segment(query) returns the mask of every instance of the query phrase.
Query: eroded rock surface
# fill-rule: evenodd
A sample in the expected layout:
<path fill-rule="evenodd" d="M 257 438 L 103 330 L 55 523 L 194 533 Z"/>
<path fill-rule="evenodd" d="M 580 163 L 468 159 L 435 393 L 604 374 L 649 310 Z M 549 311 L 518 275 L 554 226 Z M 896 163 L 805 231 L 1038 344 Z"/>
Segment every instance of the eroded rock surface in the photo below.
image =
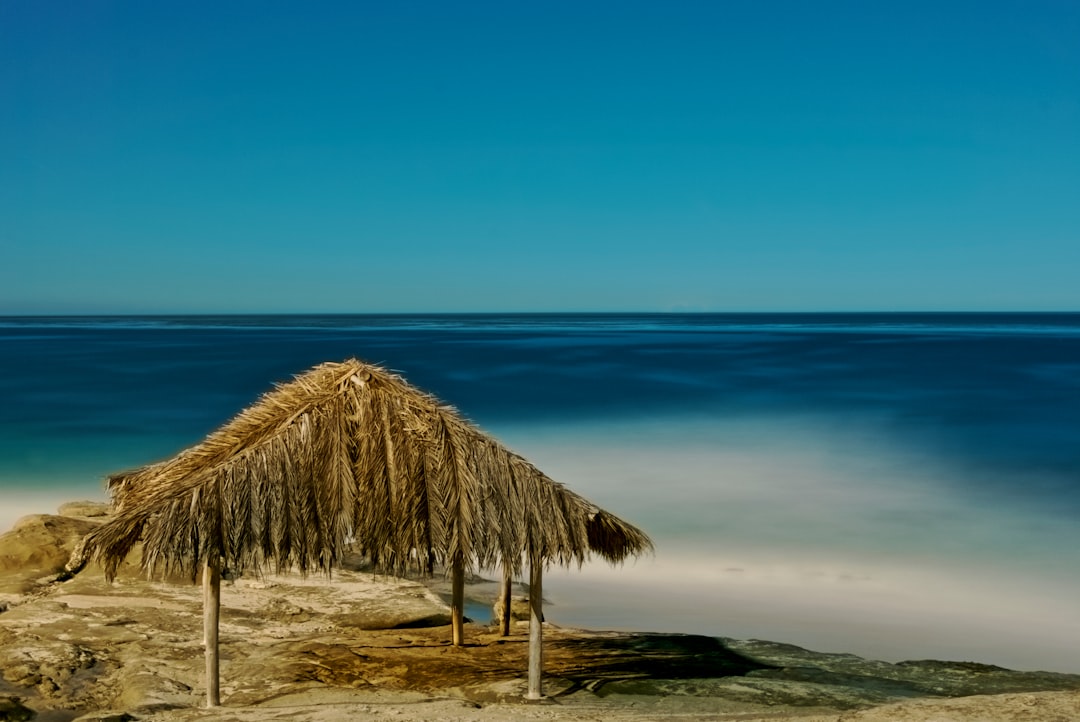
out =
<path fill-rule="evenodd" d="M 531 611 L 528 596 L 512 596 L 510 599 L 510 613 L 509 615 L 511 622 L 526 621 L 530 618 Z M 502 605 L 498 600 L 492 606 L 492 613 L 491 618 L 494 625 L 501 625 L 504 611 Z"/>
<path fill-rule="evenodd" d="M 2 600 L 11 601 L 15 596 L 31 592 L 41 578 L 55 575 L 64 568 L 76 544 L 92 529 L 99 525 L 99 521 L 64 516 L 43 514 L 23 517 L 16 521 L 12 529 L 0 535 L 0 594 L 5 595 Z"/>
<path fill-rule="evenodd" d="M 745 719 L 799 717 L 808 720 L 1044 719 L 1023 715 L 1025 710 L 1063 719 L 1080 718 L 1080 693 L 1044 694 L 1050 690 L 1080 690 L 1080 676 L 1045 672 L 1018 672 L 967 662 L 914 661 L 892 664 L 839 654 L 822 654 L 785 644 L 688 635 L 597 632 L 545 626 L 545 690 L 554 707 L 521 707 L 527 668 L 528 625 L 518 622 L 504 639 L 494 626 L 466 625 L 466 647 L 450 646 L 449 608 L 428 585 L 344 569 L 330 578 L 287 575 L 237 579 L 222 586 L 221 641 L 222 697 L 230 720 L 293 719 L 327 720 L 364 713 L 375 716 L 388 705 L 405 705 L 420 719 L 502 720 L 525 716 L 537 719 L 711 719 L 726 715 Z M 0 701 L 17 715 L 28 709 L 51 721 L 134 717 L 174 722 L 215 718 L 201 707 L 204 701 L 201 587 L 143 580 L 130 564 L 112 585 L 92 566 L 71 580 L 21 595 L 0 616 Z M 0 571 L 0 584 L 18 585 L 63 561 L 94 518 L 30 517 L 13 530 L 20 545 L 39 537 L 58 552 L 25 552 Z M 986 716 L 995 697 L 1005 692 L 1010 716 Z M 934 717 L 929 710 L 947 703 L 955 716 Z M 476 582 L 472 594 L 498 585 Z M 887 709 L 893 717 L 874 716 Z"/>
<path fill-rule="evenodd" d="M 130 579 L 108 584 L 100 573 L 88 571 L 54 588 L 49 594 L 15 605 L 0 616 L 0 672 L 7 685 L 25 697 L 30 708 L 87 711 L 101 709 L 148 710 L 199 705 L 204 691 L 201 587 Z M 314 679 L 341 679 L 334 659 L 345 643 L 370 630 L 449 623 L 449 608 L 422 584 L 342 571 L 329 580 L 290 574 L 223 584 L 221 621 L 223 690 L 239 689 L 238 677 L 258 691 Z"/>
<path fill-rule="evenodd" d="M 101 520 L 112 513 L 112 505 L 107 503 L 87 500 L 73 501 L 61 504 L 56 513 L 61 516 L 96 519 Z"/>

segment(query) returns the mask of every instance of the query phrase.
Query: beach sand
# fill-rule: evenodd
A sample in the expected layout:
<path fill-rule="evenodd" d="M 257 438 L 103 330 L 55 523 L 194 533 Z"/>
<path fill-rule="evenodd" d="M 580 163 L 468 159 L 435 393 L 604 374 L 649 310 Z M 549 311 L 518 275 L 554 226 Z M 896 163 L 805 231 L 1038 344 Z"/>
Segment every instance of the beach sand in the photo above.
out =
<path fill-rule="evenodd" d="M 556 703 L 538 705 L 496 704 L 480 707 L 455 700 L 422 699 L 388 695 L 357 695 L 356 699 L 316 694 L 292 698 L 279 705 L 213 710 L 179 710 L 150 715 L 144 719 L 166 722 L 193 722 L 199 720 L 235 720 L 239 722 L 256 722 L 260 720 L 295 720 L 299 722 L 335 722 L 339 720 L 391 719 L 413 722 L 459 721 L 464 722 L 512 722 L 518 720 L 559 721 L 580 720 L 640 722 L 646 720 L 660 720 L 766 722 L 773 720 L 796 720 L 804 722 L 1075 722 L 1080 716 L 1080 693 L 1057 692 L 983 696 L 952 700 L 916 701 L 851 712 L 819 712 L 807 710 L 767 710 L 727 709 L 708 700 L 696 700 L 689 703 L 651 706 L 562 704 Z"/>
<path fill-rule="evenodd" d="M 519 621 L 506 639 L 488 625 L 466 624 L 466 646 L 449 645 L 448 609 L 438 593 L 442 585 L 375 575 L 361 569 L 341 569 L 332 580 L 290 574 L 233 580 L 222 587 L 222 708 L 205 710 L 200 588 L 195 584 L 144 580 L 132 562 L 111 585 L 92 567 L 65 583 L 50 583 L 79 535 L 99 521 L 93 506 L 64 507 L 68 516 L 46 515 L 24 519 L 0 542 L 0 707 L 33 709 L 41 722 L 120 719 L 190 721 L 390 719 L 405 720 L 805 720 L 809 722 L 966 720 L 1080 720 L 1080 675 L 1012 671 L 973 663 L 921 662 L 890 664 L 847 655 L 819 653 L 780 643 L 690 635 L 606 632 L 545 625 L 545 699 L 533 704 L 524 700 L 528 627 Z M 476 602 L 490 601 L 493 586 L 478 579 L 469 589 Z"/>

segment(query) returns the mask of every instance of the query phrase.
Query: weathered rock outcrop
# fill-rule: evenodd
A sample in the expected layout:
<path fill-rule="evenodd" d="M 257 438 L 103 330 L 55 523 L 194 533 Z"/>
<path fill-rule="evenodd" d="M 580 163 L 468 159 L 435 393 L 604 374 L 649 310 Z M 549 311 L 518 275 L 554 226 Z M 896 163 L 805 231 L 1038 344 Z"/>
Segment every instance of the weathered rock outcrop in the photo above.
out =
<path fill-rule="evenodd" d="M 509 616 L 511 622 L 526 621 L 530 618 L 530 605 L 528 597 L 522 596 L 512 596 L 510 600 L 510 612 Z M 496 625 L 501 625 L 503 617 L 503 608 L 501 603 L 497 601 L 492 606 L 492 623 Z"/>
<path fill-rule="evenodd" d="M 0 722 L 25 722 L 32 719 L 35 715 L 33 711 L 23 705 L 18 697 L 0 696 Z"/>
<path fill-rule="evenodd" d="M 112 507 L 109 503 L 85 500 L 74 501 L 61 504 L 57 511 L 58 516 L 73 517 L 101 520 L 112 513 Z"/>
<path fill-rule="evenodd" d="M 77 543 L 101 521 L 57 515 L 33 515 L 20 518 L 10 531 L 0 535 L 0 594 L 15 595 L 30 592 L 42 577 L 54 576 L 63 569 Z"/>
<path fill-rule="evenodd" d="M 425 584 L 343 569 L 331 579 L 285 575 L 232 580 L 221 588 L 222 697 L 232 720 L 262 720 L 270 707 L 299 705 L 289 719 L 324 721 L 376 710 L 389 702 L 415 705 L 415 718 L 497 720 L 517 718 L 525 684 L 527 628 L 521 624 L 505 639 L 492 627 L 467 625 L 465 647 L 451 647 L 448 606 Z M 1046 697 L 1046 690 L 1080 690 L 1080 675 L 1015 671 L 967 662 L 916 661 L 893 664 L 839 654 L 821 654 L 789 645 L 688 635 L 594 632 L 545 626 L 545 689 L 557 706 L 529 709 L 534 719 L 589 717 L 620 720 L 713 718 L 722 714 L 755 717 L 799 716 L 816 722 L 953 719 L 1056 719 L 1023 716 L 1024 709 L 1052 715 L 1073 708 L 1080 719 L 1080 691 Z M 10 561 L 0 574 L 0 585 L 31 584 L 34 594 L 20 596 L 0 617 L 0 712 L 13 719 L 32 710 L 63 718 L 121 719 L 125 715 L 176 722 L 208 719 L 200 707 L 204 699 L 201 589 L 195 585 L 148 581 L 129 571 L 113 584 L 106 583 L 100 570 L 89 568 L 69 581 L 48 586 L 35 585 L 36 576 L 56 571 L 92 520 L 42 516 L 22 520 L 0 547 Z M 995 698 L 968 696 L 1006 693 L 1015 716 L 985 714 Z M 947 703 L 957 716 L 931 716 L 932 705 Z M 472 596 L 482 587 L 492 592 L 497 585 L 476 583 Z M 52 550 L 29 549 L 34 539 Z M 349 712 L 324 706 L 352 704 Z M 875 716 L 877 706 L 894 716 Z"/>

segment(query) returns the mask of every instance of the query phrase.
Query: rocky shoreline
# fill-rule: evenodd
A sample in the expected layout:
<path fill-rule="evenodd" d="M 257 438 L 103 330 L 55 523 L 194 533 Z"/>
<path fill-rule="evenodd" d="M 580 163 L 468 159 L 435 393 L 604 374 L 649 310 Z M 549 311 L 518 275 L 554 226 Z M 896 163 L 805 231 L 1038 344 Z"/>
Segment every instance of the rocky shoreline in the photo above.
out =
<path fill-rule="evenodd" d="M 228 582 L 222 589 L 222 709 L 203 710 L 201 599 L 198 585 L 144 580 L 132 562 L 112 585 L 92 566 L 68 581 L 55 581 L 76 542 L 109 512 L 104 505 L 88 502 L 63 505 L 58 514 L 26 517 L 0 538 L 0 720 L 219 720 L 441 719 L 449 720 L 560 719 L 801 719 L 811 722 L 856 720 L 1080 720 L 1080 675 L 1015 671 L 968 662 L 915 661 L 892 664 L 847 655 L 819 653 L 780 643 L 687 635 L 602 632 L 546 626 L 544 704 L 524 703 L 527 627 L 520 623 L 506 639 L 486 625 L 466 625 L 466 647 L 449 645 L 449 609 L 430 584 L 372 575 L 359 562 L 336 572 L 332 582 L 289 574 Z M 477 582 L 472 593 L 479 600 L 490 594 L 490 586 Z"/>

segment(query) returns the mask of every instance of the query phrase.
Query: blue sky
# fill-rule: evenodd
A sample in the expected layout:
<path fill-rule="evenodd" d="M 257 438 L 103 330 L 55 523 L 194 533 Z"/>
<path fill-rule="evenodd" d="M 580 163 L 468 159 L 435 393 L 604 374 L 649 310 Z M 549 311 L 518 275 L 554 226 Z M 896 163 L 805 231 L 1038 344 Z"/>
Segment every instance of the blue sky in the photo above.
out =
<path fill-rule="evenodd" d="M 0 10 L 0 313 L 551 311 L 1080 310 L 1080 4 L 1073 2 L 580 2 L 508 3 L 42 2 L 11 0 Z"/>

